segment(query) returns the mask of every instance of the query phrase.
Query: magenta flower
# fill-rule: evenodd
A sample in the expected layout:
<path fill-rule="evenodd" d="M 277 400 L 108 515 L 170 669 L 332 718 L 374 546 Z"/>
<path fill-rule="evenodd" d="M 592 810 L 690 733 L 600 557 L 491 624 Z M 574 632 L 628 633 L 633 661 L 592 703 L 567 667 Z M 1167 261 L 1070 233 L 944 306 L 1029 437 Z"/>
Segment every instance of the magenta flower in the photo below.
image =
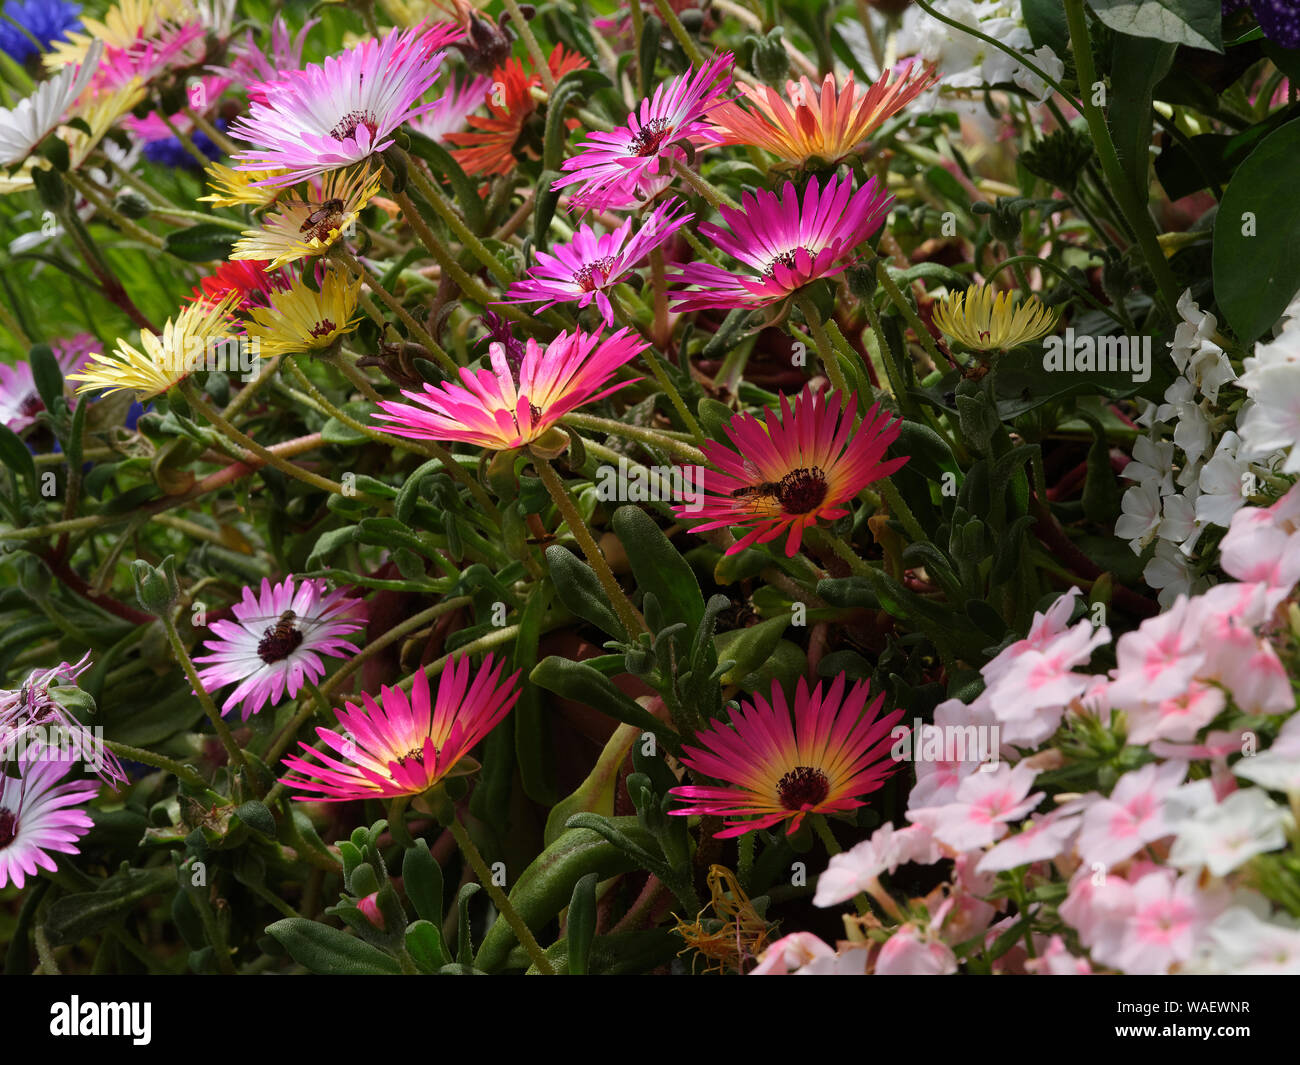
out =
<path fill-rule="evenodd" d="M 846 409 L 843 397 L 814 394 L 807 386 L 792 404 L 782 395 L 779 414 L 768 408 L 762 421 L 748 413 L 739 414 L 723 427 L 733 446 L 709 440 L 702 449 L 715 470 L 706 468 L 703 473 L 703 499 L 676 505 L 673 513 L 690 521 L 704 519 L 691 527 L 697 533 L 719 528 L 744 528 L 749 531 L 725 552 L 735 554 L 754 543 L 766 543 L 785 536 L 787 557 L 797 553 L 805 530 L 821 520 L 832 521 L 849 513 L 845 505 L 870 483 L 894 472 L 909 460 L 906 456 L 883 460 L 884 452 L 900 435 L 901 422 L 873 405 L 856 428 L 853 416 L 857 398 L 851 395 Z"/>
<path fill-rule="evenodd" d="M 850 177 L 828 180 L 823 191 L 815 178 L 811 179 L 801 199 L 792 181 L 786 183 L 781 196 L 766 190 L 743 194 L 740 211 L 723 205 L 718 208 L 731 231 L 709 224 L 699 225 L 699 236 L 754 270 L 756 275 L 734 274 L 708 263 L 690 263 L 669 279 L 698 287 L 697 291 L 671 292 L 668 298 L 682 310 L 763 306 L 781 301 L 812 281 L 841 273 L 854 259 L 853 251 L 883 225 L 893 200 L 874 177 L 855 191 Z"/>
<path fill-rule="evenodd" d="M 36 387 L 30 362 L 22 361 L 11 366 L 0 362 L 0 422 L 18 434 L 34 424 L 39 413 L 45 409 Z M 99 341 L 89 334 L 79 334 L 71 338 L 53 342 L 52 349 L 64 376 L 83 368 L 91 353 L 99 350 Z"/>
<path fill-rule="evenodd" d="M 613 309 L 606 290 L 616 285 L 627 271 L 640 263 L 655 249 L 662 246 L 681 226 L 693 218 L 693 213 L 674 218 L 673 211 L 681 206 L 674 201 L 659 206 L 633 231 L 634 219 L 628 218 L 614 233 L 597 235 L 589 224 L 580 225 L 571 243 L 554 247 L 552 255 L 541 251 L 536 252 L 537 264 L 526 279 L 512 284 L 501 302 L 518 304 L 544 301 L 542 310 L 557 303 L 576 301 L 581 309 L 595 301 L 607 325 L 613 326 Z"/>
<path fill-rule="evenodd" d="M 579 153 L 564 162 L 561 169 L 570 173 L 553 183 L 553 190 L 580 184 L 571 201 L 577 207 L 599 209 L 626 206 L 636 201 L 640 185 L 666 173 L 660 166 L 671 167 L 666 155 L 668 147 L 683 139 L 702 146 L 713 143 L 704 117 L 731 85 L 730 68 L 734 58 L 730 52 L 716 56 L 693 74 L 692 69 L 656 89 L 652 96 L 642 100 L 638 111 L 628 115 L 627 124 L 610 132 L 590 132 Z"/>
<path fill-rule="evenodd" d="M 788 822 L 787 833 L 796 832 L 806 815 L 847 812 L 863 805 L 860 797 L 879 789 L 899 765 L 889 757 L 892 728 L 904 714 L 902 708 L 880 717 L 884 697 L 881 693 L 868 706 L 869 686 L 858 680 L 846 694 L 846 675 L 840 674 L 825 692 L 821 683 L 810 691 L 806 679 L 799 678 L 792 721 L 790 708 L 779 683 L 773 680 L 770 702 L 759 694 L 731 713 L 729 725 L 717 720 L 696 735 L 701 747 L 683 746 L 682 760 L 693 772 L 722 781 L 724 785 L 688 785 L 671 789 L 669 794 L 690 804 L 668 812 L 681 816 L 700 814 L 730 817 L 718 838 L 732 837 Z"/>
<path fill-rule="evenodd" d="M 358 163 L 392 145 L 392 134 L 403 124 L 434 108 L 437 104 L 419 102 L 440 74 L 444 52 L 437 50 L 461 35 L 452 25 L 420 26 L 404 32 L 394 30 L 381 40 L 368 40 L 319 64 L 311 64 L 301 71 L 287 71 L 280 80 L 259 85 L 267 102 L 251 102 L 249 115 L 233 122 L 228 132 L 254 146 L 236 155 L 240 170 L 285 170 L 281 174 L 254 184 L 287 186 L 325 172 Z"/>
<path fill-rule="evenodd" d="M 274 706 L 287 693 L 292 699 L 301 690 L 305 677 L 317 683 L 326 669 L 320 656 L 343 657 L 346 652 L 356 653 L 358 648 L 341 637 L 362 627 L 364 621 L 356 615 L 362 601 L 347 597 L 342 589 L 326 594 L 324 581 L 306 580 L 296 584 L 293 575 L 273 586 L 264 577 L 259 596 L 245 586 L 242 601 L 232 608 L 236 621 L 216 620 L 209 627 L 220 639 L 207 641 L 204 646 L 210 653 L 193 661 L 208 664 L 197 674 L 206 691 L 211 692 L 233 682 L 237 684 L 222 706 L 223 715 L 242 702 L 242 717 L 245 721 L 270 701 Z"/>
<path fill-rule="evenodd" d="M 0 772 L 0 890 L 11 884 L 20 888 L 41 869 L 53 872 L 58 868 L 52 853 L 79 854 L 77 842 L 94 824 L 83 806 L 97 794 L 99 784 L 91 779 L 60 783 L 75 763 L 71 757 L 42 752 L 11 763 L 10 769 L 17 768 L 17 777 Z"/>
<path fill-rule="evenodd" d="M 380 401 L 388 431 L 407 438 L 466 442 L 494 450 L 522 447 L 539 437 L 559 419 L 581 405 L 606 397 L 633 381 L 620 382 L 606 387 L 614 372 L 650 346 L 625 328 L 602 340 L 600 334 L 562 332 L 544 347 L 529 337 L 516 382 L 504 345 L 494 342 L 489 347 L 492 370 L 460 368 L 461 384 L 423 384 L 423 393 L 401 390 L 410 402 Z"/>
<path fill-rule="evenodd" d="M 319 759 L 323 766 L 291 754 L 284 761 L 294 772 L 282 779 L 285 786 L 312 793 L 295 797 L 304 801 L 343 801 L 372 798 L 384 799 L 423 793 L 450 775 L 458 775 L 476 768 L 467 756 L 474 746 L 502 721 L 521 695 L 517 687 L 520 670 L 502 681 L 505 659 L 494 664 L 490 653 L 471 681 L 472 668 L 467 655 L 451 660 L 441 675 L 436 700 L 431 700 L 429 678 L 423 669 L 416 670 L 410 695 L 398 688 L 382 687 L 380 702 L 362 693 L 362 707 L 348 702 L 346 710 L 335 710 L 343 733 L 317 727 L 318 737 L 345 761 L 301 744 L 308 758 Z"/>
<path fill-rule="evenodd" d="M 441 142 L 448 133 L 457 133 L 465 130 L 467 117 L 482 108 L 493 88 L 493 79 L 485 75 L 468 78 L 448 86 L 434 102 L 432 107 L 413 121 L 414 128 L 432 139 Z"/>

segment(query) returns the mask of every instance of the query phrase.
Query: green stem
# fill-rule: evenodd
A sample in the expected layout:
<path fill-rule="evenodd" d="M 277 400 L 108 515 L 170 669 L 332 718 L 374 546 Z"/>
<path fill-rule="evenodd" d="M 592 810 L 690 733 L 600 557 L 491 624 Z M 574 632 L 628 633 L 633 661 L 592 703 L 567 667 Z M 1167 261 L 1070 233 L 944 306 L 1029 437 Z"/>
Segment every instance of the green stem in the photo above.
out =
<path fill-rule="evenodd" d="M 481 854 L 457 816 L 453 816 L 448 826 L 459 848 L 501 914 L 505 918 L 518 939 L 530 956 L 539 973 L 546 975 L 557 975 L 555 971 L 530 929 L 515 909 L 507 896 L 495 882 Z"/>
<path fill-rule="evenodd" d="M 655 6 L 671 32 L 682 48 L 689 62 L 698 70 L 705 62 L 704 58 L 698 47 L 671 6 L 668 0 L 655 0 Z M 634 4 L 640 0 L 633 0 Z"/>
<path fill-rule="evenodd" d="M 690 168 L 684 161 L 674 158 L 672 164 L 677 173 L 681 176 L 715 208 L 724 205 L 739 211 L 740 206 L 725 193 L 718 189 Z"/>
<path fill-rule="evenodd" d="M 174 621 L 168 609 L 159 616 L 174 656 L 182 668 L 194 692 L 227 752 L 232 765 L 240 769 L 246 768 L 246 761 L 242 751 L 235 742 L 232 733 L 199 678 L 188 652 L 181 640 Z"/>
<path fill-rule="evenodd" d="M 653 350 L 653 337 L 651 343 L 642 354 L 653 375 L 662 388 L 697 444 L 701 444 L 706 440 L 706 436 L 661 362 Z M 642 333 L 631 313 L 615 290 L 611 289 L 607 293 L 620 316 L 635 333 Z"/>
<path fill-rule="evenodd" d="M 384 287 L 380 279 L 376 277 L 342 245 L 338 243 L 332 250 L 332 255 L 350 270 L 364 279 L 367 285 L 399 318 L 413 337 L 428 350 L 447 372 L 456 374 L 457 365 L 431 335 L 405 308 L 397 298 Z"/>
<path fill-rule="evenodd" d="M 503 0 L 505 8 L 510 14 L 513 25 L 522 37 L 530 57 L 548 95 L 554 91 L 556 83 L 545 56 L 528 21 L 524 16 L 516 0 Z"/>
<path fill-rule="evenodd" d="M 196 788 L 207 788 L 206 782 L 196 771 L 174 760 L 144 749 L 106 739 L 102 741 L 105 747 L 120 758 L 145 764 L 165 771 Z"/>
<path fill-rule="evenodd" d="M 849 390 L 845 378 L 818 312 L 806 290 L 798 290 L 795 296 L 795 300 L 812 332 L 822 366 L 836 391 L 844 403 L 848 404 Z"/>
<path fill-rule="evenodd" d="M 697 465 L 706 463 L 704 452 L 686 442 L 676 439 L 656 430 L 630 425 L 616 420 L 575 412 L 562 417 L 560 425 L 570 425 L 578 429 L 618 436 L 660 448 Z"/>
<path fill-rule="evenodd" d="M 422 166 L 407 156 L 408 173 L 422 193 L 460 241 L 501 284 L 508 285 L 513 279 L 509 272 L 501 262 L 466 225 L 456 209 L 437 186 L 423 171 Z"/>
<path fill-rule="evenodd" d="M 916 5 L 935 19 L 991 45 L 1013 58 L 1019 64 L 1032 72 L 1068 101 L 1079 111 L 1083 111 L 1083 104 L 1068 93 L 1059 82 L 1052 78 L 1023 54 L 992 37 L 937 12 L 924 0 L 916 0 Z M 1081 80 L 1081 88 L 1086 88 L 1091 85 L 1091 79 L 1083 80 L 1080 66 Z"/>
<path fill-rule="evenodd" d="M 941 368 L 949 363 L 940 353 L 932 336 L 890 275 L 885 260 L 881 259 L 877 263 L 877 278 L 889 297 L 917 336 L 918 340 L 930 356 L 936 368 Z"/>
<path fill-rule="evenodd" d="M 548 460 L 534 453 L 534 464 L 561 514 L 603 587 L 630 640 L 635 640 L 638 634 L 647 631 L 645 624 L 617 581 L 563 481 Z"/>
<path fill-rule="evenodd" d="M 343 485 L 306 470 L 258 444 L 237 428 L 202 398 L 191 381 L 187 379 L 180 382 L 180 389 L 185 398 L 195 410 L 242 448 L 287 475 L 325 492 L 344 495 Z M 355 497 L 387 507 L 387 501 L 358 492 Z"/>
<path fill-rule="evenodd" d="M 1174 317 L 1177 298 L 1177 284 L 1161 247 L 1147 207 L 1125 175 L 1104 117 L 1092 100 L 1090 88 L 1096 80 L 1091 41 L 1082 0 L 1064 0 L 1072 48 L 1084 97 L 1076 106 L 1085 116 L 1107 182 L 1129 224 L 1137 235 L 1144 257 L 1159 290 L 1167 315 Z"/>

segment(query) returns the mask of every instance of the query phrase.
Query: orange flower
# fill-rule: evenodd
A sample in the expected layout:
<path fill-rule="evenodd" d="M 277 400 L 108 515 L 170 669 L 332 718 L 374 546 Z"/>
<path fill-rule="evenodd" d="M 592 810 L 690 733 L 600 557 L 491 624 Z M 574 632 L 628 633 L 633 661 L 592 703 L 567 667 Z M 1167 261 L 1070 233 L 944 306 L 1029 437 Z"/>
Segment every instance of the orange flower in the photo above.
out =
<path fill-rule="evenodd" d="M 511 59 L 493 71 L 494 84 L 488 95 L 487 104 L 490 115 L 486 117 L 470 115 L 466 121 L 473 131 L 446 134 L 446 140 L 461 147 L 450 153 L 468 174 L 509 174 L 516 166 L 515 145 L 527 119 L 536 110 L 537 104 L 531 93 L 532 86 L 541 84 L 540 75 L 526 71 L 523 61 Z M 548 60 L 548 67 L 557 81 L 570 71 L 587 67 L 588 61 L 579 54 L 567 51 L 557 43 Z"/>
<path fill-rule="evenodd" d="M 934 68 L 912 63 L 898 77 L 886 76 L 865 90 L 855 88 L 851 72 L 838 91 L 834 76 L 828 73 L 819 92 L 806 76 L 797 82 L 787 82 L 786 91 L 789 102 L 769 86 L 743 86 L 741 90 L 755 110 L 749 110 L 730 100 L 713 109 L 708 117 L 718 144 L 751 145 L 764 149 L 788 163 L 802 166 L 815 156 L 830 165 L 855 152 L 890 117 L 935 82 Z"/>

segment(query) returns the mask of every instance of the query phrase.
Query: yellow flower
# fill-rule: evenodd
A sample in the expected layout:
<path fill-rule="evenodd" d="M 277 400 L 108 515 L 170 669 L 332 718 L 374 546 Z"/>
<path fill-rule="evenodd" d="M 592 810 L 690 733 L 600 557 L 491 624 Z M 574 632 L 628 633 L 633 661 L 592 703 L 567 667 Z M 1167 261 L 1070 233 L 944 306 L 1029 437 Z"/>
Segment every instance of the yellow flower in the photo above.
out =
<path fill-rule="evenodd" d="M 721 144 L 753 145 L 768 151 L 787 163 L 803 165 L 816 156 L 830 165 L 860 149 L 869 136 L 889 118 L 933 83 L 934 70 L 914 64 L 895 79 L 886 76 L 865 89 L 854 86 L 852 73 L 838 91 L 834 75 L 827 75 L 819 90 L 806 77 L 786 83 L 786 99 L 768 85 L 741 86 L 741 92 L 752 110 L 728 100 L 712 110 L 707 118 Z"/>
<path fill-rule="evenodd" d="M 1034 294 L 1021 306 L 1016 305 L 1016 295 L 1009 291 L 999 293 L 989 285 L 979 284 L 965 291 L 945 296 L 934 309 L 933 318 L 935 325 L 950 338 L 975 351 L 1006 350 L 1038 339 L 1055 329 L 1057 314 L 1044 306 Z"/>
<path fill-rule="evenodd" d="M 93 40 L 102 40 L 108 49 L 127 50 L 140 40 L 155 36 L 166 23 L 185 20 L 184 16 L 190 13 L 186 0 L 121 0 L 118 4 L 108 10 L 102 21 L 88 17 L 82 17 L 82 29 L 87 32 L 66 34 L 67 40 L 52 41 L 44 58 L 47 69 L 53 72 L 70 63 L 81 64 Z"/>
<path fill-rule="evenodd" d="M 173 319 L 168 319 L 160 336 L 146 330 L 141 330 L 140 350 L 119 339 L 115 354 L 93 354 L 81 373 L 68 374 L 69 379 L 84 382 L 77 390 L 78 394 L 101 389 L 107 394 L 122 390 L 134 390 L 142 400 L 167 391 L 196 370 L 209 367 L 206 360 L 219 350 L 224 358 L 228 353 L 228 345 L 238 341 L 232 335 L 227 319 L 239 296 L 232 292 L 219 303 L 196 302 L 185 308 Z"/>
<path fill-rule="evenodd" d="M 359 299 L 361 278 L 345 279 L 336 270 L 325 274 L 319 293 L 298 280 L 287 291 L 272 293 L 269 307 L 254 307 L 250 312 L 252 319 L 245 327 L 249 338 L 260 342 L 260 355 L 264 358 L 327 349 L 337 338 L 351 331 L 360 319 L 353 316 Z"/>
<path fill-rule="evenodd" d="M 324 254 L 340 235 L 355 223 L 360 213 L 380 189 L 381 173 L 367 165 L 359 168 L 333 171 L 325 176 L 317 198 L 313 202 L 281 201 L 258 230 L 246 231 L 231 251 L 230 259 L 269 260 L 268 271 L 307 257 Z"/>
<path fill-rule="evenodd" d="M 248 205 L 258 208 L 269 206 L 282 193 L 282 189 L 266 186 L 253 186 L 253 182 L 262 181 L 284 173 L 283 169 L 267 170 L 237 170 L 214 161 L 206 169 L 208 187 L 214 191 L 210 195 L 199 197 L 199 202 L 209 202 L 218 207 Z"/>

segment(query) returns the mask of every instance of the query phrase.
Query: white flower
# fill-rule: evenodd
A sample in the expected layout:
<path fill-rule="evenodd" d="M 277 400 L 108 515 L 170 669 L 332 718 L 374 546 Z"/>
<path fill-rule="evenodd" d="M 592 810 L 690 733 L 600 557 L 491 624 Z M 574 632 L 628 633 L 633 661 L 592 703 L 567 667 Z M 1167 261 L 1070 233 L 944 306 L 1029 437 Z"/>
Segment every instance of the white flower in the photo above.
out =
<path fill-rule="evenodd" d="M 1140 485 L 1155 484 L 1162 495 L 1174 492 L 1173 468 L 1174 464 L 1174 444 L 1168 441 L 1157 441 L 1148 436 L 1140 436 L 1135 439 L 1132 453 L 1133 459 L 1120 474 L 1122 478 L 1135 481 Z"/>
<path fill-rule="evenodd" d="M 1225 911 L 1205 930 L 1202 954 L 1192 968 L 1196 972 L 1229 975 L 1300 975 L 1300 929 L 1262 919 L 1245 906 L 1237 905 Z"/>
<path fill-rule="evenodd" d="M 1230 431 L 1223 436 L 1211 460 L 1201 468 L 1198 479 L 1199 494 L 1195 500 L 1196 517 L 1202 522 L 1228 528 L 1232 515 L 1246 502 L 1243 488 L 1250 473 L 1250 462 L 1237 457 L 1241 437 Z"/>
<path fill-rule="evenodd" d="M 1161 539 L 1181 545 L 1184 553 L 1190 555 L 1203 528 L 1203 523 L 1197 520 L 1195 506 L 1198 490 L 1196 486 L 1192 486 L 1185 495 L 1166 495 L 1163 500 L 1163 516 L 1158 529 L 1158 535 Z"/>
<path fill-rule="evenodd" d="M 96 40 L 87 51 L 85 61 L 78 67 L 69 65 L 38 86 L 32 95 L 21 100 L 12 110 L 0 108 L 0 166 L 12 166 L 22 163 L 50 132 L 60 125 L 70 107 L 84 91 L 97 70 L 103 48 L 103 41 Z"/>
<path fill-rule="evenodd" d="M 1272 801 L 1263 789 L 1249 788 L 1234 792 L 1218 805 L 1199 811 L 1195 816 L 1177 822 L 1176 838 L 1169 857 L 1170 864 L 1183 869 L 1194 870 L 1204 866 L 1214 876 L 1223 877 L 1256 855 L 1281 848 L 1286 844 L 1285 828 L 1289 815 L 1285 808 Z"/>
<path fill-rule="evenodd" d="M 1188 560 L 1173 543 L 1163 540 L 1157 543 L 1154 555 L 1148 562 L 1143 571 L 1143 578 L 1150 587 L 1159 590 L 1158 600 L 1162 608 L 1169 609 L 1180 595 L 1190 595 L 1193 587 L 1194 573 Z"/>
<path fill-rule="evenodd" d="M 910 7 L 904 14 L 897 40 L 899 56 L 916 56 L 936 66 L 945 89 L 977 88 L 984 85 L 1010 82 L 1020 67 L 1014 58 L 984 41 L 941 22 L 915 7 Z M 967 27 L 978 30 L 1014 49 L 1027 49 L 1033 45 L 1030 35 L 1020 22 L 1012 5 L 997 3 L 972 3 L 968 0 L 937 0 L 933 7 L 941 14 Z"/>
<path fill-rule="evenodd" d="M 1233 767 L 1233 772 L 1236 776 L 1252 781 L 1264 788 L 1293 794 L 1300 793 L 1300 715 L 1293 715 L 1285 724 L 1270 748 L 1262 753 L 1240 759 Z"/>
<path fill-rule="evenodd" d="M 1044 101 L 1052 91 L 1042 79 L 1024 66 L 1018 66 L 1012 76 L 1013 81 L 1040 102 Z M 1059 82 L 1064 72 L 1064 63 L 1049 46 L 1044 45 L 1030 53 L 1030 57 L 1038 67 L 1054 80 Z"/>
<path fill-rule="evenodd" d="M 1115 526 L 1115 536 L 1130 541 L 1134 554 L 1139 554 L 1154 537 L 1161 521 L 1161 498 L 1157 487 L 1149 484 L 1140 484 L 1129 488 L 1121 499 L 1122 513 Z"/>

